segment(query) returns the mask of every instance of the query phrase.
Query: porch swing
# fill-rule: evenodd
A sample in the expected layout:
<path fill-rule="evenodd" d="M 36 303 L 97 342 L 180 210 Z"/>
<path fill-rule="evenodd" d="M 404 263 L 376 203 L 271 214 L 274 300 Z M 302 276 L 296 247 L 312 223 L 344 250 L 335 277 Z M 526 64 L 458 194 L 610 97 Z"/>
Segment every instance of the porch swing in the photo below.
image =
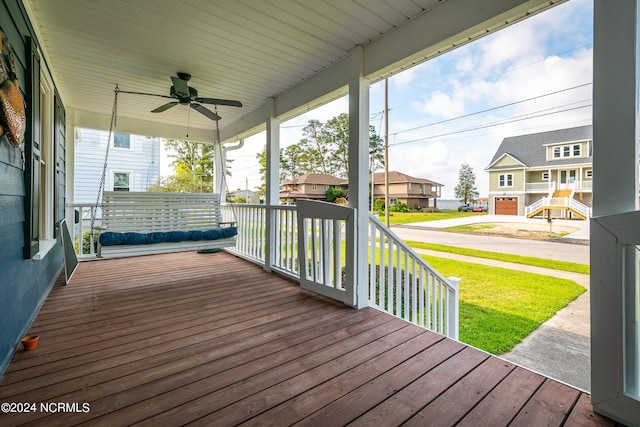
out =
<path fill-rule="evenodd" d="M 91 215 L 91 230 L 98 230 L 97 258 L 112 258 L 178 252 L 184 251 L 213 252 L 225 247 L 235 246 L 235 237 L 237 233 L 235 213 L 232 208 L 233 221 L 224 222 L 220 204 L 220 195 L 213 193 L 182 193 L 105 191 L 105 186 L 110 146 L 117 115 L 117 102 L 119 90 L 117 84 L 114 90 L 114 100 L 105 156 L 97 197 L 96 206 Z M 96 214 L 99 209 L 102 214 L 101 226 L 96 226 Z M 216 141 L 220 143 L 218 120 L 216 120 Z"/>

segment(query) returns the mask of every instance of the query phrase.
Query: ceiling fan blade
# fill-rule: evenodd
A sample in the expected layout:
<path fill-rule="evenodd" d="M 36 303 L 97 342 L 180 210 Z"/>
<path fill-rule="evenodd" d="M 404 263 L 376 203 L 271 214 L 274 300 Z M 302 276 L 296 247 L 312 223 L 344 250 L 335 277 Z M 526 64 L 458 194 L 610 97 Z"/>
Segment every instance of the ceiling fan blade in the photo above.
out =
<path fill-rule="evenodd" d="M 217 114 L 213 112 L 201 105 L 196 103 L 190 103 L 190 107 L 204 115 L 210 119 L 216 121 L 221 119 L 221 117 Z"/>
<path fill-rule="evenodd" d="M 206 104 L 220 105 L 225 106 L 242 107 L 242 103 L 238 101 L 232 100 L 221 99 L 211 98 L 195 98 L 194 100 L 201 103 Z"/>
<path fill-rule="evenodd" d="M 176 92 L 185 96 L 189 96 L 190 94 L 188 86 L 186 81 L 181 79 L 177 77 L 171 76 L 171 79 Z"/>
<path fill-rule="evenodd" d="M 157 94 L 140 92 L 128 91 L 118 90 L 118 93 L 132 94 L 139 95 L 143 95 L 160 97 L 165 98 L 172 99 L 174 98 L 170 96 Z"/>
<path fill-rule="evenodd" d="M 179 104 L 178 100 L 174 102 L 170 102 L 166 104 L 162 105 L 151 111 L 153 113 L 159 113 L 165 111 L 170 108 L 174 106 Z"/>

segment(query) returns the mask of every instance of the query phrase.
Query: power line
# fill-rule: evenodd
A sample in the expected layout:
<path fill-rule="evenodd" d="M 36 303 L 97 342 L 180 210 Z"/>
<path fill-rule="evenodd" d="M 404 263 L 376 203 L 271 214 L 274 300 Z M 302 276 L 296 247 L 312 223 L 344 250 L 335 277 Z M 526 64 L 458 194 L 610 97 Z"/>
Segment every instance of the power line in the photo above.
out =
<path fill-rule="evenodd" d="M 432 123 L 396 132 L 392 135 L 397 135 L 402 133 L 437 125 L 468 117 L 511 106 L 549 96 L 579 88 L 587 86 L 592 85 L 592 83 L 587 83 L 551 92 L 526 99 L 509 103 L 483 110 L 444 120 L 437 122 Z"/>
<path fill-rule="evenodd" d="M 398 142 L 396 143 L 390 144 L 390 146 L 394 146 L 401 145 L 433 139 L 440 138 L 446 136 L 482 129 L 488 128 L 521 121 L 532 119 L 574 110 L 590 107 L 593 105 L 588 103 L 588 105 L 570 108 L 558 111 L 531 116 L 532 112 L 522 116 L 516 116 L 517 118 L 496 122 L 489 124 L 440 134 L 412 140 Z M 559 108 L 557 107 L 553 107 L 552 109 Z M 542 111 L 547 111 L 548 110 L 540 110 Z M 528 117 L 522 117 L 524 116 L 530 116 Z"/>

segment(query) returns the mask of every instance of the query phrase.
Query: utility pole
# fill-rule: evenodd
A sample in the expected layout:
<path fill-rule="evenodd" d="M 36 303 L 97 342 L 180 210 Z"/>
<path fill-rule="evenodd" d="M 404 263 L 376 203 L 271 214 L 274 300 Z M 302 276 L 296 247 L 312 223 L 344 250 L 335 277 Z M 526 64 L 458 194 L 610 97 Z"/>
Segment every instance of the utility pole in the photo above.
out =
<path fill-rule="evenodd" d="M 384 175 L 385 197 L 385 223 L 388 228 L 390 227 L 389 210 L 389 181 L 388 158 L 388 132 L 389 128 L 388 115 L 388 78 L 385 78 L 385 85 L 384 108 L 385 127 L 384 142 Z"/>

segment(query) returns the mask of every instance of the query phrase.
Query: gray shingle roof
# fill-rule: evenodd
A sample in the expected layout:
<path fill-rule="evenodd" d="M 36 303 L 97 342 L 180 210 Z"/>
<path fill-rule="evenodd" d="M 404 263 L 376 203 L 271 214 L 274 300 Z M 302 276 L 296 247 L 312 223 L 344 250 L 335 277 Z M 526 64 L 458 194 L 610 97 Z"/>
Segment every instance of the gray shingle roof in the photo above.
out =
<path fill-rule="evenodd" d="M 510 155 L 528 167 L 553 166 L 567 164 L 592 163 L 591 152 L 589 157 L 581 158 L 572 158 L 560 159 L 549 161 L 546 158 L 546 151 L 543 145 L 558 143 L 576 141 L 592 140 L 592 125 L 570 128 L 505 138 L 497 150 L 489 165 L 491 165 L 506 153 Z M 499 167 L 490 169 L 501 169 Z"/>

